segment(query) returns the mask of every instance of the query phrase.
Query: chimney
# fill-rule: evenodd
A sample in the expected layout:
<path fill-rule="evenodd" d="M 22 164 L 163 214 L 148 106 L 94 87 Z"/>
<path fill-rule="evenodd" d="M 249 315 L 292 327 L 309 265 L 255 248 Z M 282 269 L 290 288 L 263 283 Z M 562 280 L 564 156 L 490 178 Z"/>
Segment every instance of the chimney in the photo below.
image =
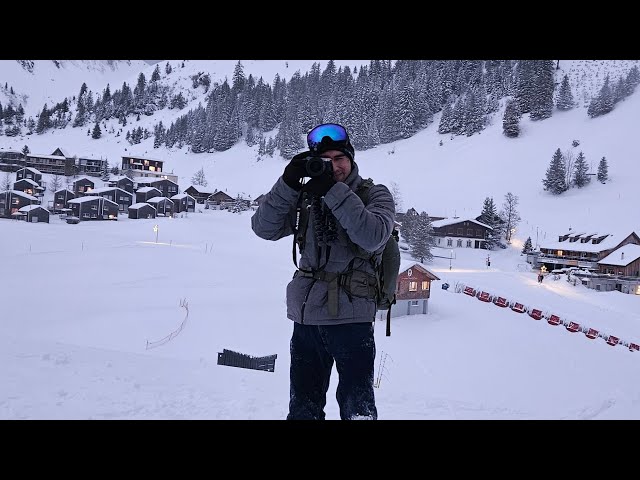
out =
<path fill-rule="evenodd" d="M 622 252 L 621 255 L 621 260 L 625 259 L 624 258 L 624 252 Z"/>

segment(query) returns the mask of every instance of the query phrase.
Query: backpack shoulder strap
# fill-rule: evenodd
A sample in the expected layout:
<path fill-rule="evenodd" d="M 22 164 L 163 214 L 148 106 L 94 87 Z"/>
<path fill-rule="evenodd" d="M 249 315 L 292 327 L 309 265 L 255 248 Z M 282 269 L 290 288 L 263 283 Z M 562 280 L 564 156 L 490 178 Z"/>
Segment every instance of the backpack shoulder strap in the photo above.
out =
<path fill-rule="evenodd" d="M 309 200 L 306 192 L 301 192 L 298 198 L 295 210 L 295 216 L 294 220 L 295 224 L 293 227 L 293 246 L 292 250 L 293 262 L 297 269 L 298 267 L 299 269 L 296 258 L 296 244 L 301 254 L 305 245 L 307 225 L 309 218 L 309 213 L 308 209 L 309 205 Z"/>

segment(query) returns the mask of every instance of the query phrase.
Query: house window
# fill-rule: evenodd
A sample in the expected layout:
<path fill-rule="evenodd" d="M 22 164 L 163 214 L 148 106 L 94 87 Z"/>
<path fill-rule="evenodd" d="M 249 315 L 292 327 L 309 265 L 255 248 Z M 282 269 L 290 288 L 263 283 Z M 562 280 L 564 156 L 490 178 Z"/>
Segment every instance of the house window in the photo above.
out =
<path fill-rule="evenodd" d="M 423 291 L 425 290 L 429 290 L 429 281 L 422 281 L 422 283 L 421 287 Z"/>
<path fill-rule="evenodd" d="M 83 216 L 83 218 L 90 218 L 90 214 L 88 213 L 84 213 Z"/>
<path fill-rule="evenodd" d="M 476 237 L 482 237 L 482 230 L 480 229 L 476 229 Z"/>
<path fill-rule="evenodd" d="M 409 291 L 412 292 L 416 292 L 417 290 L 417 281 L 410 281 L 409 284 Z"/>
<path fill-rule="evenodd" d="M 452 246 L 452 239 L 448 238 L 450 239 L 447 239 L 447 246 L 450 247 Z"/>
<path fill-rule="evenodd" d="M 462 241 L 463 240 L 459 239 L 457 241 L 457 247 L 462 247 Z"/>
<path fill-rule="evenodd" d="M 447 227 L 447 233 L 448 235 L 452 235 L 453 233 L 453 228 L 449 227 L 448 229 Z"/>
<path fill-rule="evenodd" d="M 467 236 L 473 236 L 473 230 L 472 228 L 468 228 L 467 231 Z"/>
<path fill-rule="evenodd" d="M 411 300 L 411 306 L 413 307 L 417 307 L 419 302 L 418 300 Z"/>
<path fill-rule="evenodd" d="M 443 239 L 439 238 L 437 240 L 437 244 L 440 245 L 441 244 L 441 240 Z"/>
<path fill-rule="evenodd" d="M 471 240 L 467 240 L 466 244 L 467 248 L 471 248 L 472 246 L 472 242 Z"/>
<path fill-rule="evenodd" d="M 457 235 L 463 235 L 463 228 L 457 228 Z"/>
<path fill-rule="evenodd" d="M 97 205 L 92 205 L 91 208 L 91 210 L 97 210 Z"/>

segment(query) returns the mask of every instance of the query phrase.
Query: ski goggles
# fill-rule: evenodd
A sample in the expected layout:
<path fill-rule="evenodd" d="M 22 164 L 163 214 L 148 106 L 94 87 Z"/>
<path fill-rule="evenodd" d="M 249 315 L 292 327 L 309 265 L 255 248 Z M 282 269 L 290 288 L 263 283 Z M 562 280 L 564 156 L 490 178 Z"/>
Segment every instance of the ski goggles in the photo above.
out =
<path fill-rule="evenodd" d="M 307 143 L 310 150 L 315 151 L 327 136 L 331 142 L 335 142 L 339 144 L 346 145 L 349 139 L 348 135 L 345 129 L 342 125 L 331 123 L 318 125 L 307 134 Z"/>

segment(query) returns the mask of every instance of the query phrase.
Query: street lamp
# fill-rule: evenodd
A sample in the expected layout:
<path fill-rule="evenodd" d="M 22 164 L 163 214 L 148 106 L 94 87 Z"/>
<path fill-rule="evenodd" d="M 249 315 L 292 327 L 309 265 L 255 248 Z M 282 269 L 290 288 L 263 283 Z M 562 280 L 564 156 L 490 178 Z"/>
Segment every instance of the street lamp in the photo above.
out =
<path fill-rule="evenodd" d="M 452 261 L 453 251 L 451 248 L 450 253 L 450 263 L 449 268 L 451 271 L 452 267 Z"/>

